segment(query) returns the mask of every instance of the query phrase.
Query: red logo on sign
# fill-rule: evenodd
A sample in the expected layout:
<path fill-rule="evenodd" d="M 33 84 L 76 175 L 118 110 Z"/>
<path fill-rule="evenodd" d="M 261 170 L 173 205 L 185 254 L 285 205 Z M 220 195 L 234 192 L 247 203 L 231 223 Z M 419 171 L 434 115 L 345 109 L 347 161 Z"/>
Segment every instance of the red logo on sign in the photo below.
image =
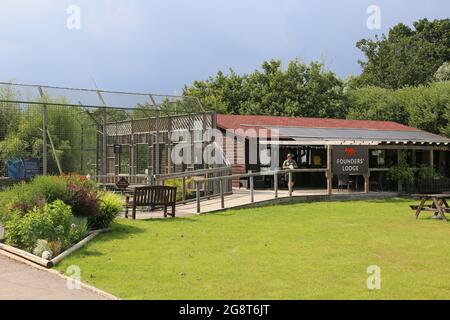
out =
<path fill-rule="evenodd" d="M 346 148 L 345 150 L 345 154 L 349 157 L 355 157 L 356 155 L 357 154 L 355 149 L 353 148 Z"/>

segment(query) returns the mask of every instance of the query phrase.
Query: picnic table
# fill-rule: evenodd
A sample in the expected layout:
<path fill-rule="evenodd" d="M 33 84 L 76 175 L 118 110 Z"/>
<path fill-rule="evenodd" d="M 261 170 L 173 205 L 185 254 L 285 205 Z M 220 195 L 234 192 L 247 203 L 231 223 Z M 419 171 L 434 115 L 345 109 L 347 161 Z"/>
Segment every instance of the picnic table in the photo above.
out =
<path fill-rule="evenodd" d="M 438 217 L 440 216 L 444 221 L 448 221 L 448 220 L 445 214 L 450 212 L 450 207 L 447 201 L 450 197 L 450 193 L 445 194 L 425 194 L 417 195 L 421 200 L 419 205 L 415 205 L 411 206 L 411 209 L 416 211 L 416 220 L 422 212 L 431 212 L 435 213 L 435 216 Z M 427 201 L 432 201 L 431 205 L 426 205 Z"/>

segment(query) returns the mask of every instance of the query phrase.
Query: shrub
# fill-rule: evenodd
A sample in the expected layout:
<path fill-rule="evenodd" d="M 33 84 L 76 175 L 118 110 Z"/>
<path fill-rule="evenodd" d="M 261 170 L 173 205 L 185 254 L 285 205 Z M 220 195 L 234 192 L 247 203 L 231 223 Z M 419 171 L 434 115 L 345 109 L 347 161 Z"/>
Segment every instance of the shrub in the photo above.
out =
<path fill-rule="evenodd" d="M 74 244 L 79 242 L 85 238 L 87 236 L 88 232 L 88 223 L 86 218 L 78 218 L 74 217 L 73 220 L 70 231 L 70 240 L 71 244 Z"/>
<path fill-rule="evenodd" d="M 103 229 L 108 228 L 123 208 L 123 199 L 118 195 L 110 192 L 106 192 L 101 194 L 100 201 L 100 207 L 99 214 L 89 219 L 89 226 L 91 230 Z"/>
<path fill-rule="evenodd" d="M 12 195 L 8 209 L 11 210 L 18 210 L 22 215 L 36 207 L 41 207 L 46 203 L 50 203 L 57 200 L 68 201 L 69 197 L 67 186 L 67 182 L 63 178 L 55 176 L 39 176 L 29 183 L 20 183 L 12 188 L 10 194 Z"/>
<path fill-rule="evenodd" d="M 177 187 L 177 201 L 181 201 L 182 199 L 182 183 L 183 185 L 182 179 L 169 179 L 171 180 L 166 180 L 165 185 L 168 186 Z M 189 188 L 186 188 L 186 197 L 188 198 L 194 193 Z M 186 186 L 188 186 L 193 183 L 194 179 L 191 178 L 186 180 Z"/>
<path fill-rule="evenodd" d="M 424 178 L 434 178 L 438 176 L 438 174 L 434 168 L 432 166 L 428 165 L 422 165 L 419 170 L 419 178 L 423 179 Z"/>
<path fill-rule="evenodd" d="M 72 215 L 70 207 L 59 199 L 51 204 L 46 204 L 43 208 L 36 207 L 31 211 L 24 215 L 20 214 L 16 211 L 12 213 L 11 219 L 8 220 L 5 226 L 5 237 L 6 243 L 29 252 L 32 252 L 38 240 L 42 239 L 50 242 L 60 242 L 64 247 L 70 245 L 70 233 L 72 221 Z"/>
<path fill-rule="evenodd" d="M 99 202 L 99 196 L 97 190 L 92 189 L 87 186 L 80 185 L 75 183 L 69 183 L 68 187 L 69 193 L 69 199 L 67 202 L 72 208 L 72 212 L 75 217 L 82 217 L 91 218 L 99 214 L 100 205 Z"/>

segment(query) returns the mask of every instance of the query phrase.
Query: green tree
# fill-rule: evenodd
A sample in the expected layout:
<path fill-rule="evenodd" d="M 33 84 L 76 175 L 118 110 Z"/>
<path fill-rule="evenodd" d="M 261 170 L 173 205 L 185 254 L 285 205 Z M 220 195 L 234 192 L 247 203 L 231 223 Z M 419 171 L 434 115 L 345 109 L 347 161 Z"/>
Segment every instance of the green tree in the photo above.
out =
<path fill-rule="evenodd" d="M 263 62 L 261 70 L 257 70 L 252 73 L 240 76 L 231 70 L 228 76 L 221 72 L 205 81 L 195 81 L 192 86 L 185 86 L 184 95 L 197 97 L 206 108 L 216 110 L 221 113 L 238 114 L 259 114 L 285 116 L 330 117 L 344 117 L 346 113 L 343 90 L 343 82 L 333 73 L 324 69 L 322 64 L 315 62 L 306 65 L 297 60 L 290 61 L 286 69 L 282 68 L 281 61 L 277 60 Z"/>
<path fill-rule="evenodd" d="M 423 19 L 413 23 L 414 28 L 411 28 L 401 23 L 391 28 L 387 36 L 384 34 L 374 39 L 363 39 L 357 42 L 357 47 L 363 52 L 366 57 L 366 61 L 359 61 L 363 69 L 361 76 L 361 84 L 366 85 L 379 86 L 379 87 L 395 89 L 407 86 L 415 86 L 427 83 L 433 80 L 434 74 L 443 63 L 450 61 L 450 19 L 446 19 L 430 21 Z"/>

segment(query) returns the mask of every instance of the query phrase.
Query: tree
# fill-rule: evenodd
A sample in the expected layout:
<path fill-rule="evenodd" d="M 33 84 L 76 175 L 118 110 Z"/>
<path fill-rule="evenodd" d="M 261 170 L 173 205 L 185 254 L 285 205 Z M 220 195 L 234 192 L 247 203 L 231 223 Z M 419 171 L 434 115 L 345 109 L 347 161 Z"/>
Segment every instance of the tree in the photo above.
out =
<path fill-rule="evenodd" d="M 387 36 L 384 34 L 374 39 L 363 39 L 357 42 L 357 47 L 365 54 L 367 61 L 358 61 L 363 69 L 361 76 L 361 84 L 366 85 L 377 86 L 385 88 L 395 89 L 407 86 L 416 86 L 421 84 L 425 84 L 433 80 L 434 74 L 443 63 L 450 61 L 450 19 L 435 20 L 430 22 L 426 18 L 413 23 L 414 29 L 411 28 L 401 23 L 391 28 Z"/>
<path fill-rule="evenodd" d="M 364 119 L 393 121 L 438 134 L 446 134 L 450 133 L 450 126 L 448 126 L 450 118 L 450 81 L 445 82 L 439 82 L 413 87 L 409 87 L 396 90 L 373 87 L 367 87 L 350 90 L 347 93 L 347 100 L 349 107 L 348 118 L 353 119 Z"/>
<path fill-rule="evenodd" d="M 271 60 L 263 63 L 261 70 L 257 70 L 252 73 L 240 76 L 230 69 L 230 74 L 226 75 L 221 72 L 205 81 L 195 81 L 192 86 L 184 87 L 184 95 L 197 97 L 206 108 L 216 110 L 221 113 L 238 114 L 259 114 L 285 116 L 330 117 L 345 117 L 346 112 L 344 103 L 343 82 L 333 73 L 324 69 L 322 64 L 315 62 L 306 65 L 297 60 L 290 61 L 286 69 L 282 68 L 281 60 Z"/>

